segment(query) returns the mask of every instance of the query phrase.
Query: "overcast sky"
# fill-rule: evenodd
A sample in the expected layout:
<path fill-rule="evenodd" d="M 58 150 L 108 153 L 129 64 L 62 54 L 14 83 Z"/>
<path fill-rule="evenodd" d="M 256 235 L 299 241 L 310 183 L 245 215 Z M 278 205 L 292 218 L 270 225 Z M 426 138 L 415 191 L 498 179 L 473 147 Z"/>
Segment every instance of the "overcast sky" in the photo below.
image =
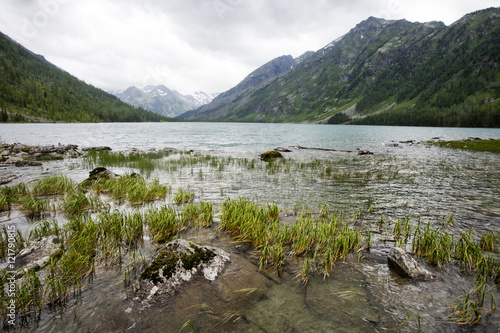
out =
<path fill-rule="evenodd" d="M 477 10 L 500 5 L 500 0 L 244 0 L 0 0 L 0 30 L 35 53 L 44 55 L 46 59 L 88 83 L 108 91 L 123 90 L 132 85 L 140 87 L 150 84 L 163 84 L 184 94 L 191 94 L 196 91 L 221 92 L 230 89 L 256 68 L 276 57 L 288 54 L 296 57 L 309 50 L 315 51 L 346 33 L 358 23 L 370 16 L 423 22 L 430 21 L 441 21 L 449 25 L 467 13 Z"/>

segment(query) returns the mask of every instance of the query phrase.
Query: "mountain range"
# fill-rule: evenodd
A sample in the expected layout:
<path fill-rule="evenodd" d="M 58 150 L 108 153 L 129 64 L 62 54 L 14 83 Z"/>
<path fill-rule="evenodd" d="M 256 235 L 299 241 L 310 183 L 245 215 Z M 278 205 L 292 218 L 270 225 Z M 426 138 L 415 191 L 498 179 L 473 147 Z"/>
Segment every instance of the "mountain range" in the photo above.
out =
<path fill-rule="evenodd" d="M 176 91 L 170 89 L 163 85 L 149 85 L 141 89 L 134 86 L 128 88 L 122 92 L 112 93 L 122 101 L 134 106 L 142 108 L 164 116 L 172 118 L 184 113 L 187 111 L 195 109 L 212 101 L 216 94 L 209 94 L 199 91 L 194 93 L 194 95 L 183 95 Z"/>
<path fill-rule="evenodd" d="M 346 34 L 315 52 L 309 52 L 298 60 L 286 55 L 276 58 L 251 73 L 236 86 L 218 96 L 210 103 L 178 117 L 182 119 L 202 121 L 293 122 L 398 125 L 450 126 L 500 127 L 500 8 L 490 8 L 468 14 L 456 22 L 448 26 L 441 22 L 420 23 L 403 20 L 388 20 L 371 17 L 360 23 Z"/>
<path fill-rule="evenodd" d="M 167 121 L 167 118 L 146 110 L 136 108 L 121 101 L 116 97 L 80 80 L 46 60 L 43 56 L 35 54 L 22 46 L 4 34 L 0 33 L 0 122 L 13 121 L 28 121 L 97 122 L 114 122 Z"/>

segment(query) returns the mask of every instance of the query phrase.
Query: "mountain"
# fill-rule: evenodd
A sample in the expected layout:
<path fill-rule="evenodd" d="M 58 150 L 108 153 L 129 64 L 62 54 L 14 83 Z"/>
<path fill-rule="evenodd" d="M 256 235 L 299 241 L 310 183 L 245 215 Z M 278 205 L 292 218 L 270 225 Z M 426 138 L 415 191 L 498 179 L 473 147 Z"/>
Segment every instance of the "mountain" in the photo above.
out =
<path fill-rule="evenodd" d="M 188 95 L 183 95 L 176 91 L 169 89 L 163 85 L 150 85 L 141 89 L 134 86 L 130 87 L 123 92 L 113 93 L 121 100 L 136 107 L 140 107 L 153 112 L 168 117 L 175 117 L 187 111 L 195 109 L 203 105 L 211 102 L 215 95 L 212 96 L 202 92 L 196 92 L 194 96 Z"/>
<path fill-rule="evenodd" d="M 165 121 L 167 118 L 145 110 L 133 107 L 121 101 L 116 97 L 99 89 L 87 84 L 47 61 L 43 56 L 36 55 L 0 32 L 0 122 L 11 121 L 52 121 L 75 122 L 114 122 Z"/>
<path fill-rule="evenodd" d="M 290 55 L 282 56 L 274 59 L 260 67 L 251 73 L 236 86 L 229 90 L 219 95 L 210 103 L 196 110 L 184 114 L 178 117 L 180 119 L 203 120 L 228 120 L 224 118 L 232 112 L 232 108 L 238 101 L 240 97 L 252 89 L 266 84 L 271 80 L 281 74 L 289 71 L 315 53 L 310 51 L 295 59 Z"/>
<path fill-rule="evenodd" d="M 294 65 L 290 56 L 285 56 L 275 59 L 256 70 L 235 87 L 217 97 L 210 103 L 183 117 L 191 120 L 230 121 L 347 123 L 364 124 L 445 126 L 500 127 L 500 8 L 491 8 L 471 13 L 449 26 L 439 22 L 420 23 L 403 20 L 387 20 L 371 17 L 360 23 L 345 35 Z"/>

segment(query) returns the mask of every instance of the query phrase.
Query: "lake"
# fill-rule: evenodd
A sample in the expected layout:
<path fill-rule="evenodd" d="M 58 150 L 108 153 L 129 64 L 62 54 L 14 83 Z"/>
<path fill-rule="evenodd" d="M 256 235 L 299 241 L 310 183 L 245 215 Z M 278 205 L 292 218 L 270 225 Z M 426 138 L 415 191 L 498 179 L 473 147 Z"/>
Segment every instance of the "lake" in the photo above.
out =
<path fill-rule="evenodd" d="M 211 151 L 229 154 L 255 154 L 281 146 L 297 146 L 331 148 L 353 150 L 360 148 L 376 150 L 384 150 L 386 144 L 392 141 L 404 141 L 409 140 L 422 141 L 437 137 L 446 140 L 461 139 L 470 137 L 491 138 L 500 138 L 500 129 L 462 128 L 400 127 L 296 124 L 218 123 L 101 123 L 97 124 L 0 124 L 0 139 L 8 143 L 18 142 L 30 145 L 67 144 L 76 144 L 81 147 L 98 146 L 109 146 L 115 150 L 126 150 L 133 147 L 146 150 L 153 148 L 171 147 L 184 150 Z"/>
<path fill-rule="evenodd" d="M 450 323 L 449 303 L 474 288 L 474 273 L 464 271 L 454 262 L 439 268 L 422 258 L 418 261 L 439 278 L 431 282 L 410 281 L 396 274 L 387 266 L 387 253 L 395 244 L 394 229 L 397 222 L 408 219 L 413 229 L 428 224 L 453 236 L 456 242 L 465 233 L 470 233 L 477 242 L 486 233 L 500 234 L 500 154 L 447 149 L 420 143 L 433 139 L 500 138 L 500 129 L 400 127 L 287 124 L 223 123 L 115 123 L 109 124 L 0 124 L 0 138 L 4 143 L 18 142 L 31 145 L 76 144 L 81 147 L 108 146 L 119 152 L 127 152 L 134 148 L 146 151 L 168 147 L 193 152 L 170 155 L 160 160 L 151 168 L 113 164 L 102 159 L 77 159 L 44 163 L 43 167 L 27 168 L 0 166 L 0 173 L 22 174 L 14 183 L 29 182 L 51 175 L 64 174 L 81 183 L 95 166 L 104 166 L 119 174 L 138 172 L 149 181 L 156 179 L 162 184 L 170 184 L 173 193 L 178 189 L 187 189 L 195 194 L 195 203 L 209 202 L 214 205 L 215 221 L 220 222 L 220 206 L 227 199 L 245 198 L 263 207 L 271 203 L 278 205 L 282 225 L 295 223 L 303 210 L 305 216 L 316 217 L 325 209 L 365 234 L 370 231 L 374 240 L 371 248 L 354 253 L 344 261 L 339 261 L 327 277 L 318 270 L 305 285 L 296 278 L 302 267 L 302 259 L 287 254 L 287 263 L 280 275 L 271 267 L 259 269 L 258 251 L 216 229 L 195 229 L 182 233 L 180 237 L 221 248 L 231 254 L 231 262 L 213 284 L 196 281 L 166 304 L 149 308 L 136 308 L 127 297 L 123 268 L 98 267 L 92 282 L 87 282 L 80 296 L 71 298 L 64 310 L 44 312 L 40 321 L 18 331 L 61 332 L 178 332 L 189 319 L 197 332 L 377 332 L 391 330 L 404 332 L 498 332 L 499 313 L 495 313 L 477 326 L 462 326 Z M 41 219 L 27 218 L 19 209 L 0 213 L 0 224 L 15 226 L 27 235 Z M 260 162 L 259 154 L 277 147 L 290 148 L 291 152 L 283 154 L 285 158 L 273 163 Z M 365 156 L 345 152 L 297 149 L 293 146 L 348 150 L 368 149 L 376 154 Z M 126 203 L 112 201 L 112 207 L 126 212 L 150 207 L 132 207 Z M 148 260 L 154 252 L 154 245 L 146 238 L 146 246 L 141 251 Z M 62 225 L 68 222 L 61 212 L 48 215 Z M 150 206 L 172 204 L 171 196 Z M 412 253 L 411 240 L 404 248 Z M 498 291 L 492 290 L 494 297 L 500 298 Z M 52 198 L 56 207 L 59 199 Z"/>

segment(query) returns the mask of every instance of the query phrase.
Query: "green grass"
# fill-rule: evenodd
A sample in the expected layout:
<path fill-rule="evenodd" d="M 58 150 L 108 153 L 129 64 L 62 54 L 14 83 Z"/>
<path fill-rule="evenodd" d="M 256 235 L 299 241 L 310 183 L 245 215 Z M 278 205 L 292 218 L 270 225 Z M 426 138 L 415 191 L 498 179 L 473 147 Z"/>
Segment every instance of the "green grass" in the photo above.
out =
<path fill-rule="evenodd" d="M 500 152 L 500 139 L 466 139 L 468 140 L 445 141 L 431 142 L 431 144 L 441 147 L 456 149 L 472 150 L 477 151 L 481 151 Z"/>
<path fill-rule="evenodd" d="M 172 199 L 175 204 L 180 204 L 189 202 L 193 200 L 194 198 L 194 193 L 192 192 L 190 192 L 181 188 L 179 188 L 175 193 Z"/>
<path fill-rule="evenodd" d="M 110 206 L 106 204 L 98 197 L 93 195 L 87 195 L 82 192 L 75 192 L 77 193 L 72 193 L 65 196 L 60 205 L 60 208 L 66 215 L 71 216 L 79 214 L 90 211 L 95 211 L 107 209 Z"/>
<path fill-rule="evenodd" d="M 41 179 L 35 182 L 31 187 L 33 194 L 38 196 L 55 195 L 60 195 L 76 191 L 77 184 L 69 178 L 65 176 L 59 175 L 55 175 L 57 176 L 52 176 Z"/>
<path fill-rule="evenodd" d="M 126 201 L 133 205 L 164 199 L 171 190 L 170 185 L 163 185 L 159 183 L 158 179 L 153 179 L 153 182 L 147 183 L 143 178 L 136 174 L 129 174 L 116 178 L 109 178 L 111 179 L 102 178 L 98 179 L 85 187 L 99 194 L 104 193 L 119 201 Z"/>
<path fill-rule="evenodd" d="M 259 267 L 262 268 L 268 265 L 272 265 L 279 271 L 286 263 L 286 253 L 290 252 L 293 256 L 304 257 L 308 264 L 304 263 L 304 267 L 320 266 L 325 278 L 332 269 L 337 260 L 345 260 L 349 254 L 360 247 L 362 238 L 360 232 L 340 220 L 337 216 L 328 214 L 327 218 L 323 218 L 319 220 L 313 220 L 310 213 L 304 212 L 296 223 L 291 226 L 281 226 L 276 213 L 278 207 L 269 204 L 265 207 L 259 207 L 254 203 L 241 198 L 237 200 L 227 199 L 221 206 L 221 227 L 238 240 L 248 242 L 260 251 Z M 303 271 L 298 276 L 305 282 L 308 278 L 308 272 Z M 314 256 L 310 260 L 309 256 Z"/>

